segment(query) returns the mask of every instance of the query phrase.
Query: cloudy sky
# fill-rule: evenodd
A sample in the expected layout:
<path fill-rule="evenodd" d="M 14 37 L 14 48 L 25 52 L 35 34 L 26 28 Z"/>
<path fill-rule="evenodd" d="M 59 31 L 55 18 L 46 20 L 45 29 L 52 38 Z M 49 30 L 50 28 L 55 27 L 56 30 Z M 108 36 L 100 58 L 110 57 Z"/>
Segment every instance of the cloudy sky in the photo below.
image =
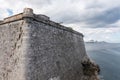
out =
<path fill-rule="evenodd" d="M 117 43 L 119 42 L 120 44 L 120 0 L 0 0 L 1 5 L 0 6 L 0 19 L 2 19 L 8 16 L 9 16 L 22 12 L 25 7 L 33 8 L 34 9 L 34 13 L 39 14 L 44 14 L 50 17 L 51 19 L 52 20 L 57 22 L 60 23 L 62 22 L 62 24 L 72 28 L 77 31 L 81 32 L 85 35 L 84 39 L 86 40 L 84 41 L 93 40 L 104 41 Z"/>

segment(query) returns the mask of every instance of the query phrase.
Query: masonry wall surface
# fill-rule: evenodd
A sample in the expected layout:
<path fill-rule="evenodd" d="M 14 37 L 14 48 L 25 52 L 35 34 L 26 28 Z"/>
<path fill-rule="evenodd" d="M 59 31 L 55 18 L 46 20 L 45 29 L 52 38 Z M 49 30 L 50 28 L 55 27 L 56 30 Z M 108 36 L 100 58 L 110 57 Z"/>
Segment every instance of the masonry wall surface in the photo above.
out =
<path fill-rule="evenodd" d="M 0 80 L 25 80 L 25 70 L 26 72 L 25 67 L 25 56 L 26 50 L 25 45 L 27 42 L 26 40 L 26 43 L 24 38 L 25 36 L 25 26 L 27 25 L 24 20 L 19 20 L 21 21 L 17 21 L 9 23 L 8 23 L 1 25 L 0 26 Z"/>
<path fill-rule="evenodd" d="M 81 62 L 82 58 L 86 55 L 84 45 L 83 38 L 81 35 L 75 34 L 66 30 L 57 28 L 58 27 L 48 25 L 41 22 L 30 20 L 26 23 L 26 21 L 24 20 L 19 20 L 21 21 L 17 21 L 10 23 L 4 24 L 0 26 L 0 52 L 0 80 L 50 80 L 54 79 L 67 80 L 79 80 L 79 78 L 83 75 L 81 66 L 82 68 Z"/>
<path fill-rule="evenodd" d="M 81 76 L 83 75 L 81 61 L 86 54 L 83 40 L 83 36 L 81 35 L 75 34 L 69 31 L 63 30 L 65 29 L 60 29 L 54 26 L 50 26 L 50 25 L 35 21 L 30 21 L 29 24 L 30 32 L 29 45 L 30 43 L 28 50 L 28 57 L 29 63 L 27 66 L 28 75 L 26 76 L 30 76 L 28 78 L 28 80 L 34 79 L 35 80 L 72 80 L 80 80 Z"/>

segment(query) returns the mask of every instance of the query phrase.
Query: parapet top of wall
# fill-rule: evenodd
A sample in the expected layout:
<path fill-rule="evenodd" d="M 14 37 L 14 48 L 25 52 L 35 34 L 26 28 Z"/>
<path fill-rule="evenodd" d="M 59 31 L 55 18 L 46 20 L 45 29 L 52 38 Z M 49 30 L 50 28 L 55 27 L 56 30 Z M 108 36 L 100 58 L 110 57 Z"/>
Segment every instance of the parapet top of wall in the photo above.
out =
<path fill-rule="evenodd" d="M 3 19 L 5 20 L 0 20 L 0 25 L 6 24 L 12 22 L 25 19 L 27 18 L 32 19 L 36 21 L 44 23 L 50 25 L 54 27 L 68 31 L 82 36 L 83 38 L 83 34 L 73 30 L 74 29 L 69 28 L 59 24 L 60 23 L 58 23 L 51 21 L 49 17 L 45 15 L 39 14 L 38 15 L 33 13 L 33 9 L 29 8 L 25 8 L 23 12 L 24 13 L 20 13 L 6 18 Z"/>

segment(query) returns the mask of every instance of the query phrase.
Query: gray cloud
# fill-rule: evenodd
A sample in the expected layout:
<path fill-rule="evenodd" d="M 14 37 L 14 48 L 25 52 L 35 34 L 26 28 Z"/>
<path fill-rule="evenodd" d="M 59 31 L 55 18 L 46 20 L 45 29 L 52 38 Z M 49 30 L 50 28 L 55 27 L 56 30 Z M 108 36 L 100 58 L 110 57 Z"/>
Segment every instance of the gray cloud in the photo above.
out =
<path fill-rule="evenodd" d="M 119 19 L 120 21 L 120 7 L 116 7 L 116 8 L 109 9 L 97 14 L 98 15 L 95 15 L 91 18 L 87 20 L 86 19 L 87 24 L 92 24 L 90 25 L 97 24 L 99 25 L 95 27 L 104 27 L 110 24 L 116 23 Z M 101 23 L 101 25 L 98 24 Z"/>
<path fill-rule="evenodd" d="M 108 25 L 116 23 L 119 19 L 120 21 L 120 7 L 115 7 L 115 8 L 104 10 L 100 12 L 95 11 L 91 12 L 92 11 L 87 10 L 81 14 L 82 13 L 78 13 L 80 12 L 75 10 L 74 9 L 70 10 L 69 9 L 64 11 L 60 11 L 59 13 L 59 11 L 54 15 L 56 15 L 58 16 L 54 16 L 53 20 L 54 19 L 56 21 L 60 22 L 64 22 L 66 24 L 79 24 L 84 22 L 85 23 L 90 26 L 85 26 L 87 27 L 95 27 L 93 28 L 102 27 L 108 27 Z"/>
<path fill-rule="evenodd" d="M 83 23 L 87 25 L 83 26 L 80 27 L 90 27 L 94 28 L 101 27 L 109 27 L 108 25 L 116 23 L 120 18 L 120 9 L 119 5 L 118 7 L 114 6 L 116 7 L 106 7 L 103 3 L 98 0 L 97 1 L 95 0 L 85 1 L 82 2 L 83 4 L 83 6 L 81 5 L 81 0 L 75 0 L 77 1 L 70 0 L 62 1 L 64 0 L 59 1 L 55 0 L 50 0 L 52 1 L 47 1 L 51 3 L 47 4 L 48 6 L 44 9 L 48 9 L 45 12 L 46 15 L 50 16 L 52 20 L 59 22 L 63 22 L 65 24 L 76 24 L 81 25 L 79 24 Z M 82 6 L 83 8 L 81 9 Z"/>
<path fill-rule="evenodd" d="M 35 7 L 41 9 L 39 8 L 46 7 L 48 5 L 52 4 L 52 0 L 24 0 L 25 2 L 26 3 L 30 5 L 32 5 L 32 7 Z"/>
<path fill-rule="evenodd" d="M 65 24 L 75 24 L 81 27 L 89 27 L 93 28 L 104 27 L 109 27 L 110 24 L 113 24 L 117 22 L 120 18 L 120 5 L 119 7 L 120 2 L 120 1 L 116 0 L 112 1 L 114 0 L 34 0 L 36 1 L 30 0 L 24 0 L 18 1 L 8 0 L 10 1 L 1 0 L 0 2 L 3 3 L 4 1 L 5 5 L 4 3 L 5 6 L 1 5 L 0 6 L 2 9 L 3 10 L 10 8 L 13 10 L 13 14 L 15 14 L 19 12 L 25 7 L 30 7 L 34 9 L 36 11 L 34 12 L 45 14 L 49 16 L 53 20 L 59 22 L 63 22 Z M 0 17 L 2 18 L 3 16 L 1 15 Z M 84 25 L 80 26 L 82 25 L 80 24 L 86 24 Z M 0 13 L 2 14 L 2 10 Z M 18 4 L 13 4 L 16 3 Z M 118 7 L 116 7 L 117 5 Z M 6 15 L 8 15 L 7 13 Z"/>

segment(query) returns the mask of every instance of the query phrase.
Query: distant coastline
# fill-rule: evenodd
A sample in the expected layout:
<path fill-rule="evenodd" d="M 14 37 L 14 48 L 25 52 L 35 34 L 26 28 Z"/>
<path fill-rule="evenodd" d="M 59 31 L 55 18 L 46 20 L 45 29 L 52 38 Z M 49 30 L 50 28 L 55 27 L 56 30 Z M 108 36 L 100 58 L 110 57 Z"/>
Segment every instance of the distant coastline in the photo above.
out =
<path fill-rule="evenodd" d="M 84 42 L 87 43 L 108 43 L 110 42 L 103 41 L 99 41 L 91 40 L 89 41 Z"/>
<path fill-rule="evenodd" d="M 86 45 L 87 43 L 90 44 L 88 43 L 92 44 L 96 44 L 94 43 L 99 44 L 104 44 L 102 43 L 107 44 L 120 44 L 120 42 L 112 42 L 102 41 L 92 40 L 88 40 L 90 41 L 85 41 Z"/>

